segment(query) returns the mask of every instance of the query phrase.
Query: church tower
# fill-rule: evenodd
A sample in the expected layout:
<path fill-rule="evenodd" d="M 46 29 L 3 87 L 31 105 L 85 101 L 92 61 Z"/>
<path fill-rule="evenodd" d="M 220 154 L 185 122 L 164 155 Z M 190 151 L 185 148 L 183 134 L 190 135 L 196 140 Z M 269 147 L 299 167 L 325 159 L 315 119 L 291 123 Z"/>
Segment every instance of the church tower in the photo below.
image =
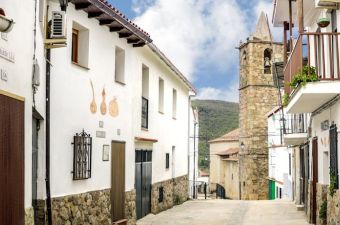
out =
<path fill-rule="evenodd" d="M 274 85 L 273 78 L 272 63 L 275 61 L 283 61 L 283 47 L 282 43 L 274 43 L 266 15 L 262 12 L 257 24 L 255 32 L 249 37 L 245 43 L 241 43 L 239 47 L 240 57 L 240 85 L 239 89 L 240 105 L 240 151 L 239 155 L 240 191 L 240 197 L 244 200 L 261 200 L 268 199 L 268 153 L 267 118 L 266 114 L 279 105 L 278 94 L 278 90 Z"/>

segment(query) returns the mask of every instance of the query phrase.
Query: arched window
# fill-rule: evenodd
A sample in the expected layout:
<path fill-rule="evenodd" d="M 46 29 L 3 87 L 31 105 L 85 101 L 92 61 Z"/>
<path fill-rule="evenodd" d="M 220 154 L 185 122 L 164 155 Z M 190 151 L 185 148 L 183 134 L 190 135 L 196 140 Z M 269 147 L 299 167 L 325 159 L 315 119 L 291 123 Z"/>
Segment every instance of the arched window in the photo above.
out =
<path fill-rule="evenodd" d="M 272 50 L 268 48 L 264 50 L 264 73 L 267 74 L 271 74 L 271 70 L 272 62 L 271 64 L 272 58 Z"/>

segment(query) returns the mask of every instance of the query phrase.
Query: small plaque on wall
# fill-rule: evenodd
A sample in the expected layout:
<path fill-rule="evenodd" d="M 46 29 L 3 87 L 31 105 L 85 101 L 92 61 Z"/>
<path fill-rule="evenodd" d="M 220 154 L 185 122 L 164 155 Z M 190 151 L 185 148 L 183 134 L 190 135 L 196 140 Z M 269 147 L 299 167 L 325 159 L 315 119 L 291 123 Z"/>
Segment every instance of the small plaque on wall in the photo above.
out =
<path fill-rule="evenodd" d="M 105 138 L 106 136 L 106 132 L 104 131 L 96 131 L 96 137 L 99 138 Z"/>
<path fill-rule="evenodd" d="M 109 161 L 110 151 L 110 146 L 108 145 L 103 145 L 103 151 L 102 160 L 105 161 Z"/>

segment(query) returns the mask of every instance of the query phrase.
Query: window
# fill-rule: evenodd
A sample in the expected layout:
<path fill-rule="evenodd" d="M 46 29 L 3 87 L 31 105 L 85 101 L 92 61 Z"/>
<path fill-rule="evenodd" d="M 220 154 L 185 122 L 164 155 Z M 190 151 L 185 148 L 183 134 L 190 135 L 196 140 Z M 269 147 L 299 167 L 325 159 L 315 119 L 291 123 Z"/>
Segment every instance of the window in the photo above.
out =
<path fill-rule="evenodd" d="M 159 79 L 159 111 L 160 113 L 164 113 L 164 80 L 160 78 Z"/>
<path fill-rule="evenodd" d="M 264 54 L 264 73 L 266 74 L 270 74 L 271 72 L 271 62 L 272 56 L 271 58 L 272 52 L 272 50 L 270 49 L 265 49 Z"/>
<path fill-rule="evenodd" d="M 125 71 L 125 51 L 122 49 L 118 47 L 116 47 L 115 50 L 115 81 L 120 83 L 124 83 L 125 81 L 125 75 L 124 77 Z"/>
<path fill-rule="evenodd" d="M 149 124 L 149 69 L 147 66 L 143 65 L 142 68 L 142 114 L 141 112 L 142 118 L 142 128 L 147 129 L 148 129 Z"/>
<path fill-rule="evenodd" d="M 91 178 L 91 173 L 92 151 L 92 137 L 88 134 L 83 131 L 83 132 L 79 134 L 77 133 L 74 137 L 73 143 L 74 147 L 73 168 L 73 180 L 78 180 L 87 179 Z"/>
<path fill-rule="evenodd" d="M 162 187 L 159 187 L 159 192 L 158 203 L 162 203 L 164 199 L 164 187 L 160 186 Z"/>
<path fill-rule="evenodd" d="M 173 90 L 173 109 L 172 116 L 175 120 L 177 116 L 177 92 L 174 88 Z"/>
<path fill-rule="evenodd" d="M 169 159 L 170 161 L 169 155 L 170 157 L 169 153 L 166 153 L 166 169 L 169 169 Z"/>
<path fill-rule="evenodd" d="M 89 50 L 89 30 L 75 22 L 73 22 L 72 33 L 72 50 L 71 59 L 73 63 L 85 68 L 88 68 Z"/>

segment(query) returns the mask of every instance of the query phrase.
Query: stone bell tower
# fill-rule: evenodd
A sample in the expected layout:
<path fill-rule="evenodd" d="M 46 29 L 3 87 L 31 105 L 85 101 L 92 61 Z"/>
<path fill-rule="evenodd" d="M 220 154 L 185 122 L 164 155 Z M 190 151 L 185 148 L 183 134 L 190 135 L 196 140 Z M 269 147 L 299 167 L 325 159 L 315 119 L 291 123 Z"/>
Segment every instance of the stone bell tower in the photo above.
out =
<path fill-rule="evenodd" d="M 283 61 L 283 47 L 282 43 L 274 43 L 266 15 L 262 12 L 257 24 L 255 32 L 249 37 L 245 43 L 241 43 L 239 47 L 240 55 L 240 85 L 239 89 L 240 105 L 240 114 L 239 118 L 240 130 L 240 151 L 239 155 L 240 189 L 240 197 L 244 200 L 263 200 L 268 199 L 268 147 L 267 118 L 266 114 L 279 105 L 278 96 L 278 90 L 274 85 L 273 80 L 272 63 L 275 61 Z"/>

